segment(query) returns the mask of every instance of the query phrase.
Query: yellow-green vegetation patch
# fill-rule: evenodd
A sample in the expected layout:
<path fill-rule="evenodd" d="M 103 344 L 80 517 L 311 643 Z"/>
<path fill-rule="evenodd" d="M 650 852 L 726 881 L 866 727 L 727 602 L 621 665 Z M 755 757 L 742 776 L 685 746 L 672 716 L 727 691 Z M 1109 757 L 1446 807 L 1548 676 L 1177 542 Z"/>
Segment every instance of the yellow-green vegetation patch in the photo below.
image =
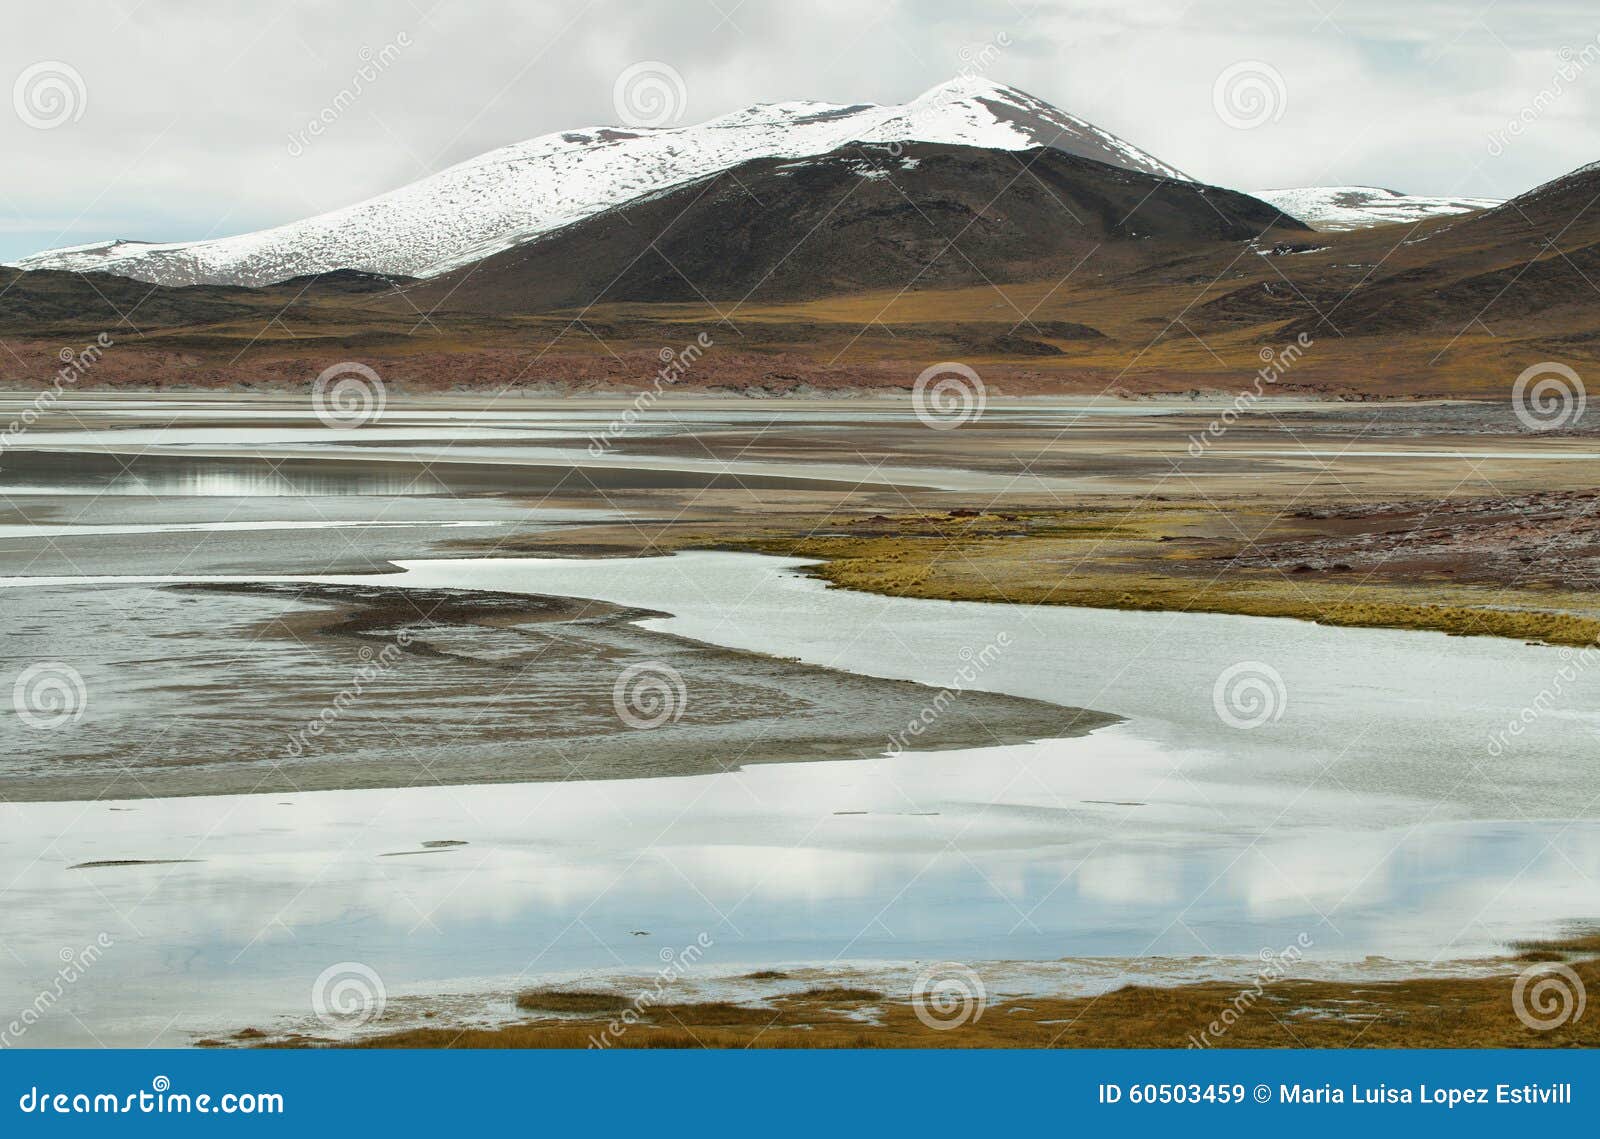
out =
<path fill-rule="evenodd" d="M 556 1013 L 603 1013 L 621 1011 L 631 1007 L 633 1002 L 627 997 L 619 993 L 591 990 L 536 989 L 519 994 L 515 1002 L 518 1008 L 529 1011 Z"/>
<path fill-rule="evenodd" d="M 816 1001 L 827 1004 L 853 1004 L 877 1002 L 884 999 L 885 994 L 879 991 L 866 988 L 818 986 L 806 990 L 796 995 L 796 999 Z"/>
<path fill-rule="evenodd" d="M 875 994 L 874 1020 L 869 1024 L 838 994 L 864 992 L 851 987 L 817 987 L 807 992 L 769 997 L 767 1005 L 683 1004 L 644 1009 L 640 1021 L 614 1037 L 609 1046 L 633 1048 L 861 1047 L 976 1048 L 1135 1048 L 1195 1046 L 1258 1048 L 1287 1047 L 1600 1047 L 1600 1017 L 1570 1016 L 1538 1025 L 1521 1015 L 1518 978 L 1539 967 L 1516 957 L 1477 973 L 1381 981 L 1280 979 L 1268 983 L 1209 981 L 1173 986 L 1129 986 L 1096 996 L 1033 995 L 1021 1000 L 997 1000 L 957 1026 L 931 1019 L 909 994 Z M 421 1028 L 363 1041 L 367 1047 L 560 1048 L 588 1046 L 594 1020 L 543 1019 L 491 1028 Z M 1600 936 L 1587 934 L 1562 940 L 1530 943 L 1560 954 L 1579 985 L 1600 986 Z"/>
<path fill-rule="evenodd" d="M 783 530 L 689 536 L 684 544 L 749 550 L 818 560 L 810 573 L 844 589 L 917 598 L 1064 605 L 1131 610 L 1188 611 L 1302 619 L 1331 625 L 1429 630 L 1455 635 L 1485 635 L 1572 646 L 1600 643 L 1600 622 L 1593 598 L 1538 589 L 1404 579 L 1404 575 L 1340 574 L 1296 575 L 1272 568 L 1239 567 L 1230 560 L 1276 518 L 1259 507 L 1230 507 L 1224 511 L 1145 506 L 1133 509 L 975 512 L 800 521 Z"/>

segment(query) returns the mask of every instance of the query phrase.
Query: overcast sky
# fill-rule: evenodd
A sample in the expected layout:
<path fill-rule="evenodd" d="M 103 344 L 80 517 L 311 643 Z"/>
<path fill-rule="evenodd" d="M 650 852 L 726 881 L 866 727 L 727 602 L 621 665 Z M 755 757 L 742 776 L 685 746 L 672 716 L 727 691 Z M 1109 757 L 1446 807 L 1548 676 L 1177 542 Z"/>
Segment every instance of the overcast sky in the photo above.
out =
<path fill-rule="evenodd" d="M 842 102 L 901 102 L 969 67 L 1030 92 L 1121 136 L 1200 179 L 1241 189 L 1360 182 L 1420 193 L 1509 196 L 1600 156 L 1600 10 L 1592 0 L 1199 0 L 898 0 L 674 0 L 670 2 L 445 0 L 236 2 L 222 0 L 58 0 L 7 4 L 0 70 L 12 106 L 0 106 L 0 258 L 111 237 L 169 240 L 228 235 L 292 220 L 375 195 L 483 151 L 561 128 L 617 122 L 612 92 L 619 73 L 640 61 L 663 61 L 683 77 L 685 124 L 758 102 L 802 98 Z M 291 142 L 387 44 L 393 60 L 305 146 Z M 1219 76 L 1268 101 L 1218 113 Z"/>

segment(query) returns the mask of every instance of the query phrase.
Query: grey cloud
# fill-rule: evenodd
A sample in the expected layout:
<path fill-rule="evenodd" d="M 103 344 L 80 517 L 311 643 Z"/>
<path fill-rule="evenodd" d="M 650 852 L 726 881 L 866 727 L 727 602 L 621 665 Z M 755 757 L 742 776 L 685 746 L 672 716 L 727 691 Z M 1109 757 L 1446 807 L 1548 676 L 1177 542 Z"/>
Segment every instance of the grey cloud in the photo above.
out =
<path fill-rule="evenodd" d="M 1085 117 L 1203 179 L 1242 188 L 1336 182 L 1368 182 L 1416 192 L 1510 195 L 1600 156 L 1600 66 L 1582 72 L 1497 154 L 1489 140 L 1530 107 L 1562 63 L 1558 50 L 1596 42 L 1600 16 L 1579 0 L 1507 0 L 1495 6 L 1384 0 L 1264 5 L 1210 0 L 1129 5 L 1119 0 L 1016 1 L 682 0 L 669 4 L 578 2 L 226 3 L 59 0 L 54 5 L 14 5 L 0 49 L 0 91 L 36 62 L 60 59 L 81 73 L 88 100 L 78 121 L 35 130 L 0 103 L 0 258 L 97 238 L 188 239 L 254 229 L 354 202 L 502 144 L 562 128 L 614 121 L 612 81 L 632 61 L 663 59 L 685 77 L 688 122 L 712 117 L 755 102 L 808 97 L 843 102 L 904 100 L 958 72 L 979 46 L 1010 39 L 986 72 Z M 1250 131 L 1231 128 L 1212 112 L 1212 84 L 1227 66 L 1258 59 L 1281 73 L 1287 100 L 1282 117 Z M 292 135 L 335 103 L 368 52 L 378 52 L 403 32 L 412 43 L 298 155 Z"/>

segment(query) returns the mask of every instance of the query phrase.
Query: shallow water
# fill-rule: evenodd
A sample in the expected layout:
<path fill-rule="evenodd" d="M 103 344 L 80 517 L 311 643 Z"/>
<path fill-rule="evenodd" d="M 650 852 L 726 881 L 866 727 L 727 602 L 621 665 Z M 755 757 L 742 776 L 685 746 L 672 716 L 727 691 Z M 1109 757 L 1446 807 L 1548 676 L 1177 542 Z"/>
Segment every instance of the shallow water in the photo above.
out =
<path fill-rule="evenodd" d="M 1119 711 L 1129 722 L 1082 739 L 861 761 L 758 766 L 702 778 L 1 806 L 0 871 L 31 923 L 12 949 L 29 965 L 0 998 L 23 1001 L 56 966 L 57 954 L 106 932 L 116 944 L 71 991 L 73 1014 L 38 1026 L 36 1044 L 75 1040 L 80 1020 L 108 1041 L 182 1043 L 189 1032 L 306 1012 L 312 980 L 331 963 L 356 959 L 378 971 L 393 994 L 459 991 L 465 979 L 500 991 L 558 976 L 650 968 L 660 950 L 710 936 L 714 967 L 919 959 L 1034 960 L 1088 956 L 1254 955 L 1306 940 L 1315 961 L 1465 959 L 1495 952 L 1507 941 L 1600 913 L 1600 824 L 1593 795 L 1594 701 L 1554 707 L 1492 763 L 1485 735 L 1545 685 L 1562 652 L 1502 642 L 1242 618 L 905 601 L 824 589 L 788 560 L 701 553 L 665 559 L 414 562 L 389 583 L 572 593 L 677 613 L 650 624 L 680 635 L 943 686 L 1003 632 L 1009 643 L 974 686 Z M 1230 727 L 1212 705 L 1217 671 L 1245 659 L 1271 664 L 1283 678 L 1282 715 L 1254 729 Z M 82 861 L 197 860 L 72 870 Z"/>
<path fill-rule="evenodd" d="M 504 524 L 495 521 L 366 519 L 360 520 L 301 520 L 283 520 L 108 524 L 78 523 L 56 526 L 37 524 L 0 524 L 0 540 L 36 541 L 47 538 L 93 537 L 177 533 L 230 533 L 234 532 L 345 528 L 361 529 L 386 527 L 459 528 L 491 527 Z"/>
<path fill-rule="evenodd" d="M 94 574 L 226 573 L 268 570 L 310 572 L 384 572 L 392 561 L 471 537 L 493 540 L 628 516 L 623 511 L 527 505 L 499 497 L 445 498 L 426 495 L 337 494 L 315 497 L 292 495 L 95 495 L 86 493 L 11 495 L 0 502 L 0 573 L 37 577 Z M 79 634 L 70 615 L 60 628 L 63 644 Z M 15 613 L 0 605 L 0 621 L 15 620 Z"/>
<path fill-rule="evenodd" d="M 446 585 L 580 596 L 673 613 L 649 627 L 725 646 L 796 657 L 808 663 L 936 685 L 948 684 L 972 653 L 1004 633 L 1012 644 L 985 667 L 972 686 L 1127 716 L 1152 745 L 1194 753 L 1188 779 L 1262 784 L 1283 795 L 1339 788 L 1366 797 L 1361 813 L 1371 819 L 1599 817 L 1600 655 L 1484 637 L 1458 638 L 1435 633 L 1322 626 L 1310 622 L 1222 615 L 930 601 L 835 591 L 799 572 L 800 560 L 709 552 L 650 559 L 491 559 L 406 562 L 395 584 Z M 1224 708 L 1248 723 L 1252 688 L 1266 691 L 1269 715 L 1254 727 L 1234 727 L 1217 711 L 1217 679 L 1237 667 L 1237 685 L 1224 688 Z M 1546 704 L 1539 697 L 1554 686 L 1567 695 Z M 1523 725 L 1523 711 L 1538 702 L 1542 709 Z"/>
<path fill-rule="evenodd" d="M 0 882 L 9 885 L 0 972 L 0 1018 L 52 987 L 63 955 L 106 935 L 110 947 L 21 1043 L 185 1044 L 198 1033 L 307 1018 L 313 981 L 334 963 L 357 960 L 380 972 L 392 995 L 507 991 L 553 978 L 649 973 L 667 951 L 709 935 L 706 976 L 799 963 L 855 965 L 937 958 L 993 963 L 1140 957 L 1139 974 L 1248 976 L 1258 955 L 1309 941 L 1310 968 L 1368 976 L 1495 953 L 1505 941 L 1600 917 L 1599 659 L 1515 642 L 1223 616 L 931 602 L 828 591 L 791 560 L 713 553 L 643 560 L 417 559 L 466 534 L 532 531 L 620 514 L 545 503 L 569 461 L 608 489 L 623 480 L 647 512 L 660 488 L 698 488 L 729 472 L 795 488 L 815 479 L 887 483 L 1018 492 L 1114 478 L 1118 453 L 1077 481 L 969 469 L 956 447 L 947 466 L 874 467 L 879 454 L 828 450 L 829 462 L 587 455 L 579 439 L 611 422 L 625 404 L 389 408 L 383 428 L 350 437 L 324 430 L 302 401 L 132 398 L 70 401 L 88 430 L 36 431 L 0 458 L 0 610 L 11 652 L 99 660 L 126 684 L 94 683 L 101 710 L 127 688 L 121 714 L 159 705 L 205 738 L 249 749 L 250 704 L 314 675 L 308 657 L 282 665 L 253 646 L 251 627 L 276 607 L 257 600 L 85 589 L 93 582 L 317 580 L 381 584 L 572 595 L 671 613 L 652 630 L 876 676 L 973 687 L 1117 713 L 1127 721 L 1086 738 L 845 762 L 755 765 L 713 777 L 0 805 Z M 917 426 L 905 403 L 660 408 L 639 442 L 728 429 Z M 1203 412 L 1205 407 L 1020 401 L 991 408 L 985 427 L 1069 428 L 1083 420 Z M 1049 975 L 1054 990 L 1100 991 L 1123 974 L 1106 962 Z M 72 763 L 69 731 L 27 754 L 22 762 Z M 225 707 L 188 705 L 209 690 L 229 693 Z M 203 629 L 181 628 L 178 610 L 204 614 Z"/>
<path fill-rule="evenodd" d="M 985 472 L 958 452 L 926 464 L 866 455 L 847 445 L 840 453 L 862 461 L 714 457 L 705 446 L 682 455 L 651 446 L 665 440 L 715 437 L 720 431 L 760 436 L 772 427 L 801 439 L 810 434 L 885 431 L 927 435 L 909 399 L 774 403 L 740 400 L 661 401 L 638 410 L 622 399 L 573 406 L 506 400 L 484 407 L 385 407 L 380 421 L 355 428 L 327 426 L 301 402 L 196 399 L 193 403 L 77 400 L 63 404 L 68 422 L 37 425 L 12 441 L 0 472 L 0 493 L 231 494 L 339 494 L 436 493 L 458 488 L 448 467 L 457 463 L 529 468 L 579 467 L 624 476 L 640 472 L 734 479 L 757 486 L 824 482 L 847 487 L 921 488 L 1006 494 L 1084 489 L 1086 481 L 1028 471 Z M 1092 424 L 1108 425 L 1206 411 L 1206 404 L 1041 399 L 998 402 L 984 414 L 986 427 L 1003 432 L 1057 434 Z M 110 479 L 61 478 L 53 455 L 138 458 L 126 473 L 113 463 Z M 260 460 L 340 461 L 337 471 L 261 467 Z M 31 469 L 43 462 L 58 472 L 53 482 Z M 435 479 L 432 487 L 407 488 L 411 477 Z M 334 478 L 365 480 L 341 487 Z"/>
<path fill-rule="evenodd" d="M 1131 955 L 1248 957 L 1300 943 L 1315 960 L 1355 961 L 1370 953 L 1411 960 L 1475 956 L 1591 904 L 1600 861 L 1600 828 L 1593 824 L 1439 824 L 1407 832 L 1300 831 L 1258 841 L 1243 833 L 1181 839 L 1182 813 L 1124 828 L 1132 808 L 1090 805 L 1070 796 L 1097 795 L 1095 767 L 1143 759 L 1114 732 L 1092 746 L 750 768 L 739 775 L 628 783 L 579 783 L 8 807 L 0 857 L 14 903 L 37 917 L 7 941 L 27 969 L 9 970 L 1 999 L 21 1008 L 57 967 L 58 953 L 107 933 L 115 945 L 69 994 L 74 1017 L 53 1016 L 29 1043 L 81 1040 L 85 1026 L 107 1043 L 183 1043 L 190 1033 L 308 1013 L 311 982 L 333 962 L 357 960 L 378 971 L 393 994 L 443 992 L 472 977 L 501 990 L 571 975 L 653 967 L 661 951 L 709 937 L 716 969 L 920 959 L 1007 960 Z M 68 869 L 81 861 L 133 858 L 199 858 L 191 863 Z M 428 850 L 439 839 L 469 845 Z"/>

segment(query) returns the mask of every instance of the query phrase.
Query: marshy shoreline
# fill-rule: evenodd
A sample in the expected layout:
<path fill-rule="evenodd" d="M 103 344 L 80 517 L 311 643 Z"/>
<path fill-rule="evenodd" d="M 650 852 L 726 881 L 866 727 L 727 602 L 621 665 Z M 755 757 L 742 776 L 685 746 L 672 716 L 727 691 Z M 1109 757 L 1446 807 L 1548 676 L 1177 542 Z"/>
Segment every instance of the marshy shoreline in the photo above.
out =
<path fill-rule="evenodd" d="M 514 1049 L 639 1048 L 1556 1048 L 1600 1046 L 1600 1022 L 1582 1016 L 1583 990 L 1600 984 L 1600 935 L 1592 931 L 1512 944 L 1503 958 L 1461 963 L 1450 969 L 1420 966 L 1410 977 L 1398 961 L 1372 976 L 1307 976 L 1303 964 L 1259 963 L 1240 978 L 1155 983 L 1128 970 L 1133 979 L 1090 995 L 1050 995 L 1035 978 L 1031 992 L 1009 996 L 1001 963 L 986 978 L 970 967 L 946 963 L 875 973 L 859 968 L 783 966 L 736 977 L 744 995 L 707 1000 L 676 1000 L 672 991 L 682 973 L 632 989 L 575 983 L 524 989 L 490 1023 L 452 1011 L 449 1003 L 416 998 L 353 1037 L 333 1038 L 314 1029 L 269 1031 L 254 1027 L 197 1042 L 202 1046 Z M 1203 971 L 1203 960 L 1174 965 Z"/>

